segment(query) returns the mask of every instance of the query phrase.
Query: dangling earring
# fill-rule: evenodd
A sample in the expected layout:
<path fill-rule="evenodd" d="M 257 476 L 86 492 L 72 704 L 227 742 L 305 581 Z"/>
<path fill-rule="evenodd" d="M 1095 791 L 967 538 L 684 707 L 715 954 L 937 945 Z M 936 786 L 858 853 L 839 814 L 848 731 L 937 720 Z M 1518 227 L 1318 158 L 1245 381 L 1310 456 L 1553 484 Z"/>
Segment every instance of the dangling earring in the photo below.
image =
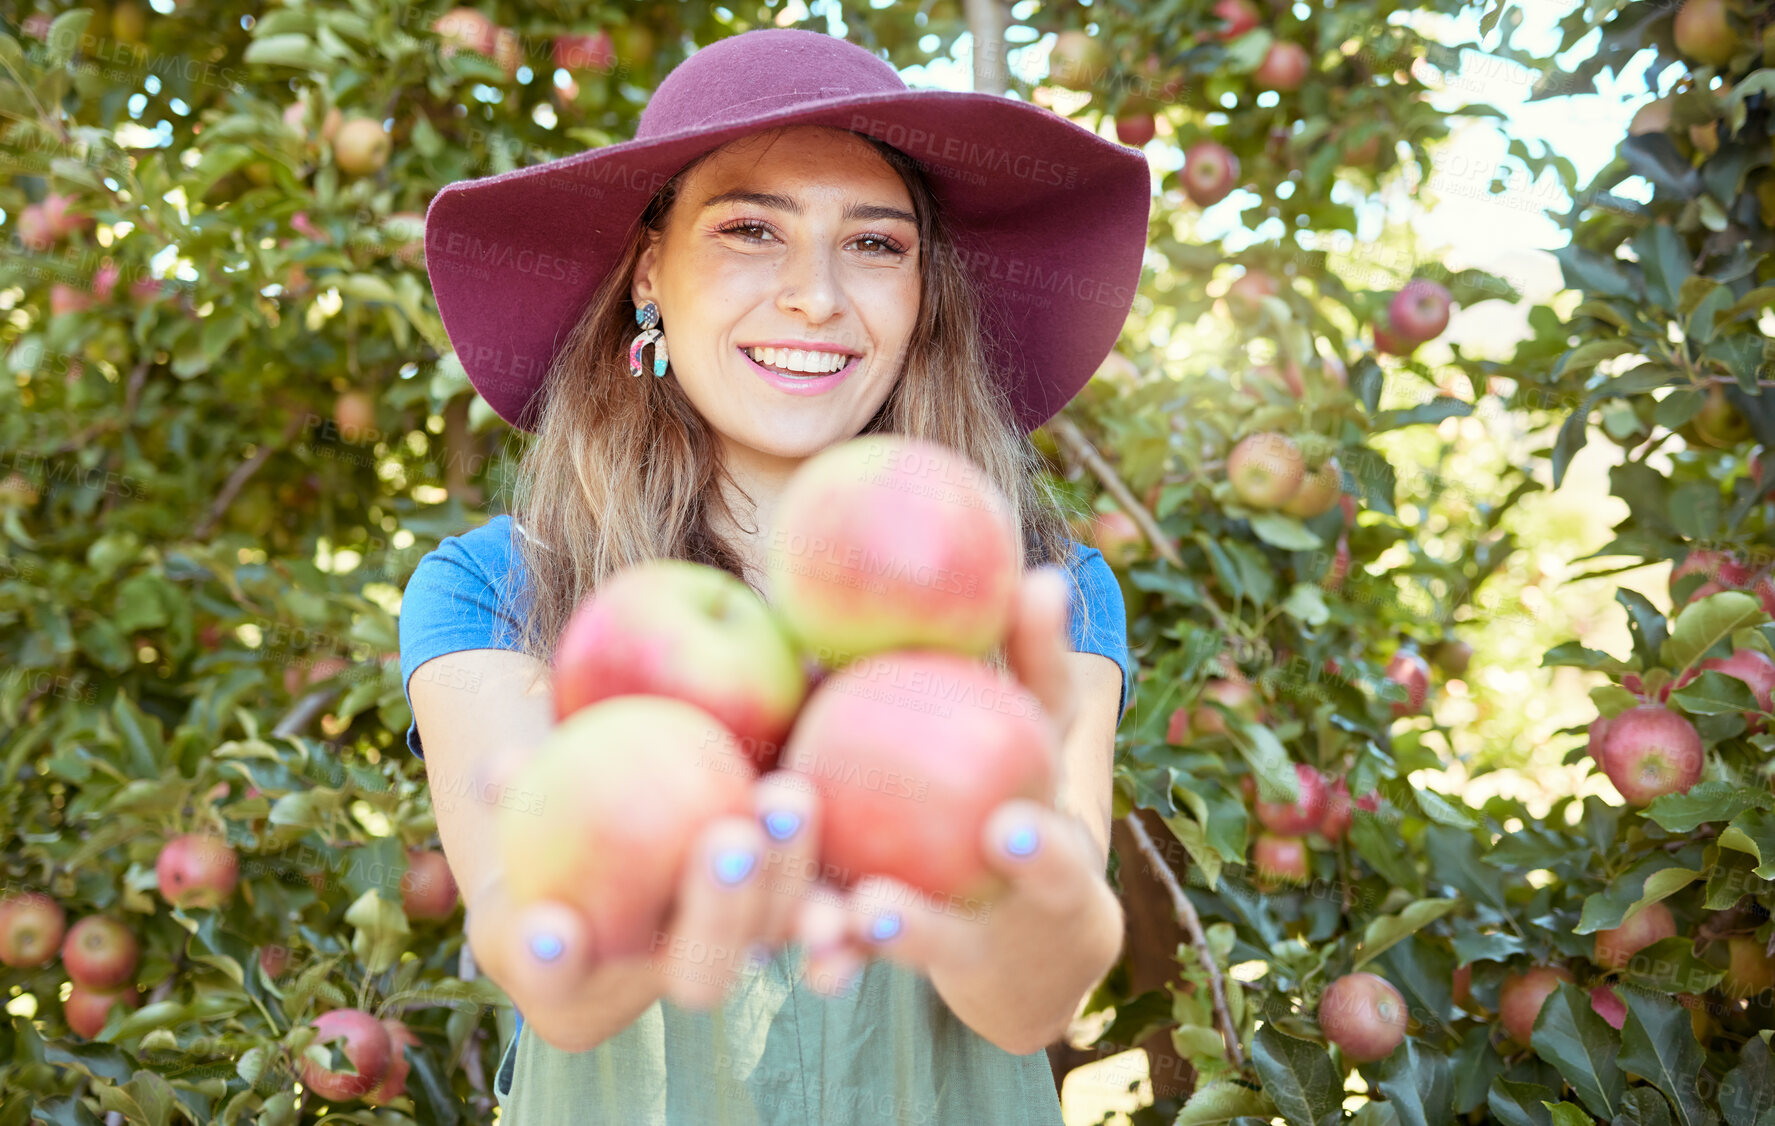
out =
<path fill-rule="evenodd" d="M 663 378 L 667 370 L 668 358 L 663 331 L 658 327 L 660 318 L 657 304 L 652 301 L 648 301 L 636 311 L 636 320 L 643 330 L 632 341 L 629 351 L 629 364 L 632 376 L 639 377 L 643 374 L 642 350 L 649 344 L 654 344 L 653 375 Z"/>

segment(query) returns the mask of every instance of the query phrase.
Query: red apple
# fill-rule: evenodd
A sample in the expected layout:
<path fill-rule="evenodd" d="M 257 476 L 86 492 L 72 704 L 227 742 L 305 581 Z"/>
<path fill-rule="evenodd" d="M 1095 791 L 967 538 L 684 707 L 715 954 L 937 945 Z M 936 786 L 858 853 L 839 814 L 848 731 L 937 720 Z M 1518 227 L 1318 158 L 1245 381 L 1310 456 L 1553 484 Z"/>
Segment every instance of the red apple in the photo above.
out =
<path fill-rule="evenodd" d="M 409 849 L 407 853 L 409 869 L 401 882 L 403 909 L 408 918 L 434 920 L 448 918 L 453 914 L 458 901 L 458 887 L 445 855 L 441 851 Z"/>
<path fill-rule="evenodd" d="M 108 989 L 128 982 L 138 964 L 139 948 L 135 936 L 124 924 L 108 916 L 90 915 L 80 919 L 66 932 L 61 949 L 61 957 L 68 975 L 77 982 L 98 989 Z"/>
<path fill-rule="evenodd" d="M 156 864 L 158 887 L 163 897 L 176 908 L 216 908 L 230 898 L 238 881 L 239 867 L 237 853 L 221 838 L 212 834 L 185 834 L 169 840 L 160 851 Z"/>
<path fill-rule="evenodd" d="M 1610 717 L 1599 714 L 1590 724 L 1587 731 L 1586 751 L 1600 765 L 1602 761 L 1601 749 L 1606 739 L 1608 730 L 1612 722 Z"/>
<path fill-rule="evenodd" d="M 290 947 L 279 945 L 268 945 L 260 948 L 259 957 L 259 965 L 269 979 L 274 980 L 282 974 L 289 964 L 291 957 Z"/>
<path fill-rule="evenodd" d="M 88 285 L 89 292 L 100 301 L 109 301 L 121 275 L 121 269 L 115 262 L 107 261 L 96 269 Z"/>
<path fill-rule="evenodd" d="M 1118 138 L 1122 143 L 1135 147 L 1143 147 L 1156 137 L 1156 118 L 1150 113 L 1122 114 L 1115 118 L 1115 130 Z"/>
<path fill-rule="evenodd" d="M 1301 518 L 1317 517 L 1337 506 L 1342 490 L 1341 466 L 1336 458 L 1330 458 L 1305 476 L 1297 492 L 1282 505 L 1282 512 Z"/>
<path fill-rule="evenodd" d="M 1677 930 L 1675 919 L 1668 907 L 1661 902 L 1655 902 L 1629 916 L 1617 927 L 1599 930 L 1595 933 L 1593 959 L 1598 965 L 1610 970 L 1618 971 L 1626 968 L 1635 954 L 1646 947 L 1676 934 Z"/>
<path fill-rule="evenodd" d="M 1729 965 L 1720 989 L 1727 996 L 1735 1000 L 1742 1000 L 1760 996 L 1775 987 L 1775 962 L 1769 958 L 1765 943 L 1746 934 L 1728 938 L 1727 943 Z"/>
<path fill-rule="evenodd" d="M 1003 889 L 985 856 L 982 834 L 987 817 L 1003 802 L 1017 798 L 1052 804 L 1058 751 L 1038 700 L 1016 681 L 980 661 L 938 651 L 905 650 L 863 658 L 826 678 L 812 693 L 790 737 L 782 763 L 809 777 L 821 801 L 820 855 L 846 885 L 868 875 L 884 875 L 936 895 L 990 898 Z"/>
<path fill-rule="evenodd" d="M 794 643 L 769 607 L 747 583 L 716 567 L 680 559 L 654 559 L 631 565 L 608 578 L 572 615 L 554 651 L 553 692 L 557 719 L 611 697 L 637 694 L 670 697 L 698 706 L 732 732 L 759 770 L 771 769 L 807 692 L 807 677 Z"/>
<path fill-rule="evenodd" d="M 727 815 L 750 816 L 754 770 L 732 734 L 708 713 L 683 701 L 648 694 L 612 697 L 573 713 L 555 725 L 530 758 L 503 780 L 496 837 L 507 866 L 508 892 L 516 905 L 552 898 L 582 911 L 592 934 L 592 948 L 608 959 L 646 955 L 671 906 L 696 833 L 710 820 Z"/>
<path fill-rule="evenodd" d="M 592 34 L 573 34 L 556 37 L 553 42 L 552 55 L 554 67 L 572 72 L 594 71 L 607 72 L 615 67 L 617 60 L 614 45 L 608 33 L 603 30 Z"/>
<path fill-rule="evenodd" d="M 1310 874 L 1306 845 L 1302 838 L 1277 835 L 1266 831 L 1258 834 L 1254 841 L 1252 864 L 1261 881 L 1285 883 L 1298 883 L 1306 881 Z"/>
<path fill-rule="evenodd" d="M 1256 693 L 1249 682 L 1241 679 L 1228 679 L 1214 678 L 1205 682 L 1200 695 L 1204 702 L 1196 707 L 1191 722 L 1193 729 L 1202 734 L 1225 734 L 1227 730 L 1225 716 L 1205 701 L 1219 702 L 1235 715 L 1250 721 L 1258 720 L 1260 708 Z"/>
<path fill-rule="evenodd" d="M 1411 344 L 1421 343 L 1439 336 L 1446 328 L 1449 319 L 1450 295 L 1446 288 L 1437 283 L 1424 279 L 1412 279 L 1396 294 L 1388 306 L 1388 322 L 1390 331 Z"/>
<path fill-rule="evenodd" d="M 1212 11 L 1222 24 L 1217 34 L 1221 40 L 1230 40 L 1245 34 L 1260 25 L 1260 13 L 1248 0 L 1215 0 Z"/>
<path fill-rule="evenodd" d="M 1705 670 L 1714 670 L 1743 681 L 1751 690 L 1761 711 L 1767 713 L 1772 710 L 1772 693 L 1775 689 L 1775 662 L 1760 651 L 1746 648 L 1734 650 L 1728 657 L 1712 658 L 1704 661 L 1700 667 Z"/>
<path fill-rule="evenodd" d="M 1321 584 L 1327 589 L 1332 590 L 1340 589 L 1350 569 L 1352 558 L 1346 535 L 1340 534 L 1324 579 Z"/>
<path fill-rule="evenodd" d="M 1321 995 L 1318 1008 L 1318 1018 L 1321 1030 L 1329 1041 L 1338 1047 L 1347 1059 L 1362 1062 L 1374 1062 L 1389 1056 L 1404 1041 L 1408 1020 L 1408 1012 L 1403 997 L 1390 982 L 1372 973 L 1358 972 L 1340 977 L 1327 986 Z"/>
<path fill-rule="evenodd" d="M 318 132 L 309 134 L 307 126 L 309 106 L 305 99 L 300 98 L 286 107 L 282 114 L 282 119 L 292 132 L 305 139 L 310 144 L 330 144 L 343 121 L 343 115 L 336 106 L 330 106 L 324 115 Z"/>
<path fill-rule="evenodd" d="M 347 442 L 358 442 L 375 433 L 376 411 L 375 401 L 366 391 L 352 390 L 341 393 L 335 401 L 334 420 L 342 439 Z"/>
<path fill-rule="evenodd" d="M 1425 705 L 1429 687 L 1429 665 L 1420 654 L 1408 651 L 1399 651 L 1393 656 L 1386 667 L 1385 679 L 1404 688 L 1406 697 L 1404 701 L 1394 700 L 1390 706 L 1394 717 L 1419 714 Z"/>
<path fill-rule="evenodd" d="M 1726 0 L 1685 0 L 1673 22 L 1673 35 L 1677 51 L 1693 62 L 1708 66 L 1721 67 L 1729 64 L 1741 46 L 1741 40 L 1732 23 L 1732 16 L 1741 14 Z"/>
<path fill-rule="evenodd" d="M 1286 504 L 1301 487 L 1304 471 L 1304 458 L 1299 448 L 1289 436 L 1278 432 L 1261 432 L 1246 436 L 1234 447 L 1227 460 L 1227 474 L 1234 492 L 1243 503 L 1253 508 L 1270 509 Z"/>
<path fill-rule="evenodd" d="M 1317 827 L 1317 832 L 1328 840 L 1335 841 L 1342 839 L 1350 827 L 1353 817 L 1353 803 L 1346 779 L 1339 778 L 1331 782 L 1326 791 L 1325 812 Z"/>
<path fill-rule="evenodd" d="M 1273 275 L 1261 270 L 1249 268 L 1230 285 L 1227 294 L 1228 306 L 1236 316 L 1244 318 L 1255 318 L 1262 311 L 1262 297 L 1279 296 L 1281 291 L 1280 283 Z"/>
<path fill-rule="evenodd" d="M 66 931 L 65 911 L 54 899 L 40 892 L 12 893 L 0 901 L 0 963 L 16 969 L 31 969 L 46 965 L 55 958 Z"/>
<path fill-rule="evenodd" d="M 100 989 L 74 980 L 68 997 L 63 1003 L 63 1013 L 70 1029 L 83 1038 L 90 1040 L 98 1036 L 102 1030 L 113 1007 L 119 1005 L 132 1009 L 140 1005 L 137 990 L 132 983 L 109 989 Z"/>
<path fill-rule="evenodd" d="M 382 1078 L 375 1087 L 363 1096 L 365 1102 L 374 1105 L 384 1105 L 403 1095 L 411 1065 L 403 1050 L 408 1046 L 417 1047 L 420 1043 L 417 1035 L 400 1020 L 390 1017 L 380 1021 L 388 1034 L 390 1042 L 389 1063 Z"/>
<path fill-rule="evenodd" d="M 1089 527 L 1090 539 L 1111 566 L 1123 566 L 1139 557 L 1146 542 L 1144 534 L 1131 516 L 1117 509 L 1095 512 Z"/>
<path fill-rule="evenodd" d="M 444 41 L 440 47 L 440 58 L 449 58 L 459 49 L 466 49 L 492 59 L 496 51 L 498 28 L 491 19 L 476 9 L 468 7 L 456 7 L 438 17 L 432 24 L 432 30 Z"/>
<path fill-rule="evenodd" d="M 41 201 L 21 207 L 17 221 L 17 232 L 21 242 L 30 249 L 42 251 L 63 238 L 92 227 L 92 217 L 76 211 L 77 198 L 71 195 L 50 192 Z"/>
<path fill-rule="evenodd" d="M 1451 978 L 1452 991 L 1451 996 L 1452 1002 L 1457 1006 L 1470 1011 L 1476 1011 L 1471 989 L 1472 968 L 1471 964 L 1463 964 L 1455 969 Z"/>
<path fill-rule="evenodd" d="M 1529 1047 L 1533 1027 L 1546 998 L 1556 991 L 1560 982 L 1573 980 L 1571 973 L 1563 967 L 1534 966 L 1521 973 L 1507 977 L 1500 990 L 1499 1013 L 1505 1032 L 1520 1045 Z"/>
<path fill-rule="evenodd" d="M 392 148 L 390 136 L 381 121 L 364 117 L 354 117 L 343 122 L 332 142 L 334 161 L 341 171 L 350 176 L 370 175 L 379 171 L 387 164 Z"/>
<path fill-rule="evenodd" d="M 1378 321 L 1373 327 L 1375 350 L 1380 353 L 1398 356 L 1408 356 L 1415 350 L 1416 342 L 1389 329 Z"/>
<path fill-rule="evenodd" d="M 1624 1026 L 1627 1010 L 1624 1002 L 1612 987 L 1606 983 L 1595 985 L 1590 991 L 1590 1004 L 1593 1011 L 1604 1019 L 1612 1028 L 1619 1030 Z"/>
<path fill-rule="evenodd" d="M 1260 824 L 1275 833 L 1287 836 L 1298 836 L 1316 830 L 1327 815 L 1329 796 L 1325 778 L 1312 766 L 1302 763 L 1294 763 L 1294 769 L 1298 784 L 1298 799 L 1293 802 L 1256 800 L 1255 815 Z"/>
<path fill-rule="evenodd" d="M 1280 91 L 1295 91 L 1302 85 L 1310 69 L 1310 56 L 1305 48 L 1296 43 L 1287 41 L 1275 41 L 1269 48 L 1253 76 L 1258 86 L 1266 89 Z"/>
<path fill-rule="evenodd" d="M 1677 713 L 1657 704 L 1646 704 L 1621 712 L 1608 724 L 1600 761 L 1602 768 L 1626 801 L 1639 806 L 1665 793 L 1685 792 L 1701 779 L 1706 755 L 1700 738 L 1692 724 Z"/>
<path fill-rule="evenodd" d="M 1191 740 L 1190 709 L 1186 707 L 1181 707 L 1174 710 L 1168 721 L 1166 739 L 1167 743 L 1180 746 L 1187 745 Z"/>
<path fill-rule="evenodd" d="M 1236 155 L 1225 146 L 1210 140 L 1202 140 L 1191 146 L 1186 152 L 1182 179 L 1186 195 L 1198 206 L 1207 207 L 1225 198 L 1237 184 L 1240 176 L 1240 164 Z"/>
<path fill-rule="evenodd" d="M 301 1080 L 305 1088 L 324 1100 L 340 1102 L 364 1097 L 379 1085 L 389 1069 L 394 1052 L 388 1029 L 371 1014 L 357 1009 L 331 1009 L 308 1022 L 319 1031 L 316 1038 L 304 1053 L 301 1063 Z M 333 1071 L 310 1056 L 310 1052 L 327 1053 L 329 1041 L 339 1041 L 338 1046 L 350 1063 L 351 1071 Z"/>
<path fill-rule="evenodd" d="M 1011 520 L 1009 500 L 986 472 L 962 454 L 934 442 L 892 434 L 872 434 L 829 447 L 805 461 L 791 477 L 779 501 L 766 550 L 771 602 L 804 649 L 832 668 L 863 655 L 903 648 L 934 648 L 982 658 L 1005 638 L 1021 583 L 1022 540 Z"/>

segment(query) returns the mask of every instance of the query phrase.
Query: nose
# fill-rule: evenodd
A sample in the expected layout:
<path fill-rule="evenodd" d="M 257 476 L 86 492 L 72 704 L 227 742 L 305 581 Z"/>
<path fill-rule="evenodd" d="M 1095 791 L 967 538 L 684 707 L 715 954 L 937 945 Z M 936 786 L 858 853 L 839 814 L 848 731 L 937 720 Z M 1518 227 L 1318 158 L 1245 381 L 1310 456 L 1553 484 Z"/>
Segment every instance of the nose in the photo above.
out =
<path fill-rule="evenodd" d="M 799 312 L 812 324 L 822 324 L 841 310 L 844 302 L 830 254 L 819 242 L 805 242 L 792 248 L 786 258 L 777 304 L 782 312 Z"/>

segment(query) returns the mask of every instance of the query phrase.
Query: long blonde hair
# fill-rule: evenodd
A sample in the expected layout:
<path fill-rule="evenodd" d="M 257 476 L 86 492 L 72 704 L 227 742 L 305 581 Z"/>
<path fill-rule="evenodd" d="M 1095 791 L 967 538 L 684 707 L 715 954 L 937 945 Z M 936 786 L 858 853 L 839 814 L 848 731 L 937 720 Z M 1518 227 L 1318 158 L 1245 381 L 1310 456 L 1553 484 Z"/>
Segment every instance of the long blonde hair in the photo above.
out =
<path fill-rule="evenodd" d="M 713 565 L 746 580 L 739 554 L 711 531 L 710 514 L 719 508 L 735 526 L 743 526 L 724 498 L 722 483 L 734 486 L 721 461 L 717 436 L 674 379 L 632 378 L 628 369 L 628 345 L 637 331 L 630 289 L 635 267 L 650 238 L 662 234 L 684 180 L 714 149 L 681 168 L 646 207 L 629 246 L 588 302 L 547 372 L 535 436 L 512 473 L 513 515 L 521 534 L 514 536 L 527 579 L 524 591 L 502 590 L 519 628 L 518 649 L 546 664 L 573 609 L 607 576 L 628 565 L 655 558 L 678 558 Z M 1063 561 L 1068 551 L 1067 515 L 1041 480 L 1042 457 L 1012 417 L 1004 374 L 991 368 L 984 345 L 974 291 L 925 174 L 909 156 L 869 136 L 853 133 L 872 144 L 908 186 L 920 232 L 921 302 L 901 377 L 863 433 L 889 432 L 929 439 L 962 452 L 983 468 L 1011 501 L 1014 524 L 1022 530 L 1026 566 Z M 991 662 L 1004 669 L 1002 646 Z"/>

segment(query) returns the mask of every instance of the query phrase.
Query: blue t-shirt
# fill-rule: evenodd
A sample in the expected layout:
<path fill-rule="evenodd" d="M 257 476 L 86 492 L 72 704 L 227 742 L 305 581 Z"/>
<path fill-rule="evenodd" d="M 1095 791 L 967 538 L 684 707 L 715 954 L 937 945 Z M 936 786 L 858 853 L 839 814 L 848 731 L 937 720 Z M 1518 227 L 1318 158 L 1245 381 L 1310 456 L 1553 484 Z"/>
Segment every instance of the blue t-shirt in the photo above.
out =
<path fill-rule="evenodd" d="M 517 623 L 512 613 L 516 600 L 501 594 L 522 589 L 523 563 L 514 538 L 514 524 L 510 516 L 501 514 L 475 530 L 447 538 L 423 557 L 405 587 L 399 618 L 401 673 L 410 709 L 410 681 L 416 670 L 432 659 L 455 651 L 490 648 L 516 649 Z M 1098 549 L 1074 542 L 1069 568 L 1077 581 L 1070 617 L 1071 644 L 1074 651 L 1099 653 L 1115 661 L 1122 671 L 1121 717 L 1133 697 L 1134 672 L 1127 642 L 1126 610 L 1119 582 Z M 406 744 L 414 754 L 424 757 L 416 722 L 409 725 Z M 1089 607 L 1089 630 L 1079 614 L 1081 603 Z M 452 676 L 452 671 L 446 668 L 427 675 Z"/>

